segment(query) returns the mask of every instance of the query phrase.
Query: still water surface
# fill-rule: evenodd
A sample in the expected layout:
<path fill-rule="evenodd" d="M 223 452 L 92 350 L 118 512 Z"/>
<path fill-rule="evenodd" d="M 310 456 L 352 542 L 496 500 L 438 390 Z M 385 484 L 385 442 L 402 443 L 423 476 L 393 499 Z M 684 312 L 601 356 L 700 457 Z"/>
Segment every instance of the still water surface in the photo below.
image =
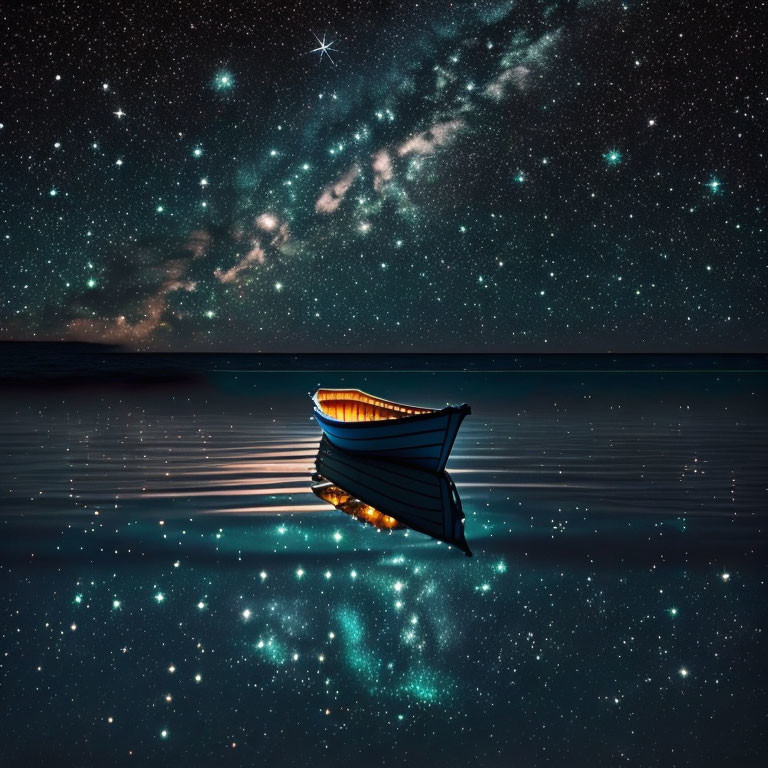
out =
<path fill-rule="evenodd" d="M 133 391 L 111 388 L 4 393 L 0 404 L 1 697 L 12 737 L 3 741 L 4 765 L 64 759 L 65 764 L 302 764 L 310 760 L 353 766 L 418 760 L 429 765 L 756 765 L 765 740 L 765 609 L 767 374 L 755 372 L 373 372 L 207 370 L 201 381 Z M 461 401 L 473 405 L 447 464 L 466 516 L 466 539 L 474 557 L 409 529 L 381 531 L 332 508 L 311 491 L 320 436 L 307 395 L 319 386 L 359 386 L 389 399 L 434 406 Z"/>

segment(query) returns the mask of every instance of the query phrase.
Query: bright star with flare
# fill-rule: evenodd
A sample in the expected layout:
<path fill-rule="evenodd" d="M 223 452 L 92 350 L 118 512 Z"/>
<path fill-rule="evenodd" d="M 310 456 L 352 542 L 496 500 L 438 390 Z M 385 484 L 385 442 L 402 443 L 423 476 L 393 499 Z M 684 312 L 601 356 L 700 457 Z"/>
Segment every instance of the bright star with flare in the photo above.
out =
<path fill-rule="evenodd" d="M 311 50 L 310 53 L 318 52 L 320 55 L 320 61 L 322 61 L 323 56 L 326 55 L 333 65 L 336 64 L 330 55 L 329 51 L 337 52 L 337 50 L 331 47 L 335 41 L 333 41 L 326 43 L 326 36 L 325 33 L 322 40 L 315 34 L 313 33 L 319 45 L 317 48 Z"/>

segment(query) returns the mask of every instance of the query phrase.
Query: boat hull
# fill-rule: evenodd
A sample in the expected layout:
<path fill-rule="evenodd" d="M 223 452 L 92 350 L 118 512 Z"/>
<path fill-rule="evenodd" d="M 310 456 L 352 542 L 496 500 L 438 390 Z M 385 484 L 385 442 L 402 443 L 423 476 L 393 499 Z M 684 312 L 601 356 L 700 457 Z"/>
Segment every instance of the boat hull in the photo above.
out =
<path fill-rule="evenodd" d="M 393 461 L 414 465 L 435 472 L 443 471 L 462 421 L 471 412 L 468 405 L 449 407 L 433 412 L 396 419 L 348 422 L 329 417 L 316 406 L 314 410 L 314 415 L 326 437 L 334 446 L 350 453 L 384 458 Z"/>
<path fill-rule="evenodd" d="M 350 454 L 336 448 L 325 438 L 321 442 L 316 459 L 317 473 L 351 495 L 409 528 L 457 547 L 470 557 L 472 553 L 465 540 L 464 527 L 465 518 L 458 493 L 449 475 L 445 471 L 435 473 L 412 466 L 394 463 L 386 460 Z"/>

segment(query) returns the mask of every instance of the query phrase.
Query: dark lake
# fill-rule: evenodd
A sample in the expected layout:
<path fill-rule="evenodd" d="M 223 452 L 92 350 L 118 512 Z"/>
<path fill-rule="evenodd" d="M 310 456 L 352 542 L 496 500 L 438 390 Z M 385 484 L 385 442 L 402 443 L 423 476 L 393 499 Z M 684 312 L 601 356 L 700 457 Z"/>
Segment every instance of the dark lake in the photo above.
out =
<path fill-rule="evenodd" d="M 9 363 L 0 397 L 0 695 L 4 716 L 0 761 L 4 765 L 417 765 L 479 766 L 758 765 L 766 745 L 766 533 L 768 490 L 768 363 L 764 356 L 690 357 L 131 356 L 108 355 L 62 366 Z M 308 395 L 319 387 L 357 387 L 389 399 L 430 406 L 468 402 L 473 411 L 462 427 L 446 468 L 460 495 L 470 556 L 412 529 L 380 530 L 331 507 L 311 490 L 320 435 Z"/>

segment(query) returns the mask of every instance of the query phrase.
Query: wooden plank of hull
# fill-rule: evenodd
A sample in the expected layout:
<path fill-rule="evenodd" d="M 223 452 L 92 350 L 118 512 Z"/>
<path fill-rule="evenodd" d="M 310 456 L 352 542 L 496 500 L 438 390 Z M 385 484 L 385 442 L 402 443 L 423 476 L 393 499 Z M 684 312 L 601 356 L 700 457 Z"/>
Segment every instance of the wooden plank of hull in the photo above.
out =
<path fill-rule="evenodd" d="M 321 443 L 316 460 L 317 472 L 354 497 L 412 529 L 456 546 L 471 557 L 471 553 L 464 537 L 464 516 L 455 486 L 446 471 L 436 474 L 413 467 L 348 453 L 340 450 L 325 438 Z"/>
<path fill-rule="evenodd" d="M 393 460 L 411 463 L 438 472 L 444 468 L 462 421 L 469 412 L 468 406 L 446 408 L 439 411 L 396 419 L 376 421 L 346 422 L 331 418 L 315 407 L 314 415 L 329 440 L 338 447 L 349 452 L 381 456 Z"/>

